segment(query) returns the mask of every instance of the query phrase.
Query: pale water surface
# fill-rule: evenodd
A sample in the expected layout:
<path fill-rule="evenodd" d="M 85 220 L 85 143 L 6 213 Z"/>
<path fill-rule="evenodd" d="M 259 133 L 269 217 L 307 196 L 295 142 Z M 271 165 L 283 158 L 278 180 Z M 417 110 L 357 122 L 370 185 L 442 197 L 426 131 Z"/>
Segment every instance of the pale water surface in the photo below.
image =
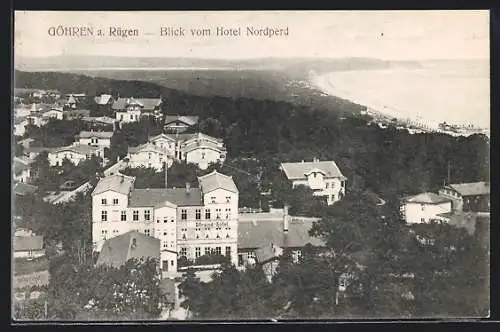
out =
<path fill-rule="evenodd" d="M 448 63 L 438 62 L 423 63 L 422 68 L 414 69 L 390 69 L 335 72 L 311 78 L 314 84 L 326 93 L 350 100 L 380 112 L 399 118 L 406 118 L 416 121 L 423 122 L 433 127 L 444 121 L 451 124 L 470 124 L 484 128 L 490 128 L 490 95 L 489 64 L 485 62 L 469 62 L 465 61 Z"/>

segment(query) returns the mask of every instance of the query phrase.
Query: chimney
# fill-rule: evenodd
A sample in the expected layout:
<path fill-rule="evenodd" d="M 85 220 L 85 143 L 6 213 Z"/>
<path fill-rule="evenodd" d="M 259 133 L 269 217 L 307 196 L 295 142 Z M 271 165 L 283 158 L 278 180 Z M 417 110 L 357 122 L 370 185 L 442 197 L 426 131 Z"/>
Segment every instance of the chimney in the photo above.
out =
<path fill-rule="evenodd" d="M 190 192 L 190 183 L 188 182 L 186 182 L 186 194 L 189 194 Z"/>
<path fill-rule="evenodd" d="M 289 218 L 288 211 L 289 207 L 288 205 L 284 205 L 283 212 L 283 230 L 286 234 L 288 232 L 289 226 Z"/>
<path fill-rule="evenodd" d="M 168 176 L 167 167 L 167 163 L 165 163 L 164 168 L 164 180 L 165 188 L 168 188 L 168 179 L 167 174 Z"/>

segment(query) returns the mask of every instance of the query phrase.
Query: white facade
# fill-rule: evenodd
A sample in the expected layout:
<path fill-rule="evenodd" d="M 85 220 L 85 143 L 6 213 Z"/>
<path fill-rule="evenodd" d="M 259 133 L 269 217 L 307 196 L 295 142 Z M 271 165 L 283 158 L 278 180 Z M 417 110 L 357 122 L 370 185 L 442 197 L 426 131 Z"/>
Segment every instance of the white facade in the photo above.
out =
<path fill-rule="evenodd" d="M 80 136 L 79 139 L 79 144 L 86 145 L 110 148 L 111 146 L 111 140 L 112 133 L 110 133 L 111 135 L 100 135 L 97 131 L 93 136 L 92 134 L 88 135 Z M 108 136 L 110 137 L 105 137 Z"/>
<path fill-rule="evenodd" d="M 338 178 L 328 178 L 324 176 L 321 172 L 313 172 L 308 174 L 306 180 L 296 180 L 292 181 L 292 187 L 296 187 L 300 185 L 303 185 L 310 188 L 314 191 L 313 195 L 316 196 L 325 197 L 328 205 L 330 205 L 340 200 L 345 194 L 345 181 Z"/>
<path fill-rule="evenodd" d="M 29 183 L 30 181 L 31 173 L 29 168 L 22 170 L 19 174 L 15 174 L 14 172 L 13 178 L 14 182 L 16 182 Z"/>
<path fill-rule="evenodd" d="M 15 123 L 14 126 L 14 136 L 24 136 L 24 135 L 26 131 L 25 127 L 28 125 L 28 121 L 27 120 L 23 120 L 23 121 L 19 123 Z"/>
<path fill-rule="evenodd" d="M 432 204 L 428 203 L 408 202 L 404 203 L 403 209 L 402 211 L 405 218 L 406 222 L 410 224 L 417 223 L 428 223 L 433 220 L 443 220 L 445 219 L 437 215 L 450 212 L 451 212 L 452 208 L 451 201 L 439 203 Z"/>
<path fill-rule="evenodd" d="M 92 154 L 102 158 L 104 157 L 104 152 L 103 148 L 97 147 L 92 147 L 83 145 L 79 146 L 74 144 L 73 146 L 65 147 L 48 153 L 48 159 L 50 166 L 58 166 L 62 165 L 63 160 L 67 159 L 73 163 L 73 164 L 78 165 L 82 161 L 91 158 Z"/>
<path fill-rule="evenodd" d="M 43 112 L 43 116 L 47 118 L 53 118 L 59 120 L 63 120 L 64 116 L 64 114 L 62 110 L 52 109 L 48 111 L 44 113 Z"/>
<path fill-rule="evenodd" d="M 129 109 L 125 111 L 116 111 L 116 120 L 120 122 L 120 124 L 123 123 L 128 123 L 137 122 L 140 120 L 141 114 L 141 110 L 139 109 Z"/>
<path fill-rule="evenodd" d="M 147 144 L 133 149 L 129 149 L 128 157 L 129 161 L 129 166 L 133 168 L 145 167 L 148 168 L 153 168 L 158 171 L 162 171 L 165 163 L 166 163 L 168 168 L 173 163 L 173 159 L 169 157 L 168 152 L 160 149 L 158 149 L 153 146 Z"/>

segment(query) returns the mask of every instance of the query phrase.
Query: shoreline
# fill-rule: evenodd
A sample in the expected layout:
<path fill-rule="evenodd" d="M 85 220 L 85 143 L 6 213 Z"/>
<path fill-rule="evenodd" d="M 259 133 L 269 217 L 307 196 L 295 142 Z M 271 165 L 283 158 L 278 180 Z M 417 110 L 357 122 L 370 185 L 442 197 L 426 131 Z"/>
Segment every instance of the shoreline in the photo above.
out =
<path fill-rule="evenodd" d="M 329 82 L 329 77 L 332 73 L 317 75 L 313 72 L 308 79 L 309 84 L 324 94 L 330 96 L 334 96 L 365 107 L 366 111 L 361 113 L 371 116 L 375 121 L 379 122 L 379 126 L 383 127 L 391 123 L 396 123 L 399 129 L 408 129 L 411 133 L 426 132 L 433 132 L 449 134 L 455 136 L 467 136 L 480 133 L 489 136 L 490 128 L 483 128 L 476 126 L 469 127 L 461 125 L 448 124 L 446 130 L 441 127 L 447 122 L 439 122 L 427 119 L 420 116 L 412 116 L 406 115 L 399 111 L 394 107 L 384 105 L 380 102 L 368 101 L 356 96 L 348 91 L 340 89 Z"/>

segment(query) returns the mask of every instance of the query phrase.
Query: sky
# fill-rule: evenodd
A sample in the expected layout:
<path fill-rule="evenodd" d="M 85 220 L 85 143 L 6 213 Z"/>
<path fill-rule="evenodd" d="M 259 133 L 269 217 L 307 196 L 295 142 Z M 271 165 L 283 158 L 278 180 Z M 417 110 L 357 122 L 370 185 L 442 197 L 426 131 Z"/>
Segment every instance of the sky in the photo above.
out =
<path fill-rule="evenodd" d="M 489 59 L 489 11 L 424 11 L 282 11 L 210 12 L 98 12 L 16 11 L 14 22 L 14 52 L 16 57 L 43 57 L 61 55 L 87 55 L 149 57 L 189 57 L 223 59 L 236 59 L 266 57 L 370 57 L 391 60 L 452 59 Z M 102 37 L 67 37 L 49 36 L 49 27 L 59 27 L 90 26 L 96 30 L 101 27 L 107 35 L 110 27 L 138 29 L 140 36 L 124 38 L 106 36 Z M 207 28 L 214 32 L 216 27 L 242 28 L 242 37 L 225 37 L 212 36 L 194 37 L 190 35 L 190 29 Z M 288 28 L 288 36 L 273 37 L 251 37 L 245 35 L 246 27 L 267 28 Z M 167 37 L 159 35 L 161 27 L 185 28 L 185 37 Z"/>

